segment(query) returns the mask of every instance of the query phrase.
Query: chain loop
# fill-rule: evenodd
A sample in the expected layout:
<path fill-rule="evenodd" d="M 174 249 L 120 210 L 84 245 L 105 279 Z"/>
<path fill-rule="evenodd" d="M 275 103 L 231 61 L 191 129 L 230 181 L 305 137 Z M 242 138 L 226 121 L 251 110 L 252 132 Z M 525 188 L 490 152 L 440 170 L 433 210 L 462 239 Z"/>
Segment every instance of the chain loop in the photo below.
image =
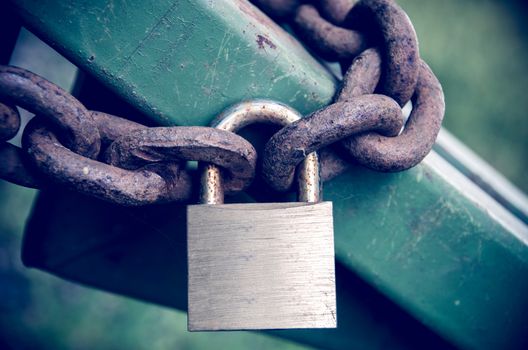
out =
<path fill-rule="evenodd" d="M 250 183 L 254 176 L 256 157 L 256 151 L 246 140 L 234 134 L 205 127 L 182 127 L 150 128 L 134 122 L 101 112 L 89 111 L 75 98 L 54 84 L 32 73 L 16 67 L 0 66 L 0 86 L 3 90 L 0 96 L 10 104 L 0 104 L 1 122 L 0 141 L 9 140 L 18 130 L 21 121 L 18 112 L 10 103 L 18 104 L 31 111 L 39 113 L 25 128 L 23 138 L 23 150 L 8 143 L 0 144 L 0 156 L 3 163 L 0 169 L 0 177 L 23 186 L 39 188 L 49 185 L 49 181 L 66 186 L 81 193 L 123 205 L 139 205 L 188 200 L 192 193 L 191 177 L 181 160 L 192 160 L 212 162 L 226 169 L 229 175 L 227 192 L 241 191 Z M 106 154 L 110 164 L 97 160 L 101 145 L 108 150 Z M 48 119 L 55 121 L 52 127 L 48 126 Z M 71 140 L 72 148 L 62 144 Z M 66 133 L 73 137 L 57 137 Z M 97 139 L 91 145 L 88 139 Z M 90 131 L 85 138 L 85 130 Z"/>
<path fill-rule="evenodd" d="M 320 16 L 318 10 L 312 5 L 305 4 L 299 7 L 294 17 L 293 22 L 296 31 L 306 44 L 310 47 L 324 59 L 338 61 L 348 61 L 352 59 L 366 48 L 366 40 L 363 35 L 359 32 L 335 26 Z"/>
<path fill-rule="evenodd" d="M 184 172 L 180 171 L 178 164 L 169 164 L 165 166 L 163 176 L 148 168 L 132 171 L 119 168 L 76 154 L 61 144 L 54 133 L 46 127 L 40 117 L 33 118 L 26 128 L 23 141 L 24 146 L 32 161 L 43 174 L 49 177 L 52 181 L 84 194 L 123 205 L 139 205 L 182 200 L 190 198 L 190 177 Z"/>
<path fill-rule="evenodd" d="M 330 22 L 338 26 L 342 26 L 345 21 L 347 15 L 352 8 L 358 0 L 312 0 L 316 4 L 324 18 Z"/>
<path fill-rule="evenodd" d="M 374 41 L 380 43 L 383 66 L 381 80 L 378 88 L 380 93 L 393 98 L 402 106 L 409 101 L 414 92 L 418 77 L 419 63 L 418 40 L 413 26 L 405 12 L 393 0 L 360 0 L 352 9 L 345 20 L 347 25 L 369 33 L 374 37 Z"/>
<path fill-rule="evenodd" d="M 307 4 L 298 6 L 293 23 L 308 45 L 324 58 L 347 64 L 354 58 L 344 77 L 341 88 L 335 99 L 338 104 L 345 102 L 353 103 L 361 96 L 378 92 L 393 98 L 401 107 L 413 97 L 414 107 L 403 134 L 380 135 L 366 127 L 361 135 L 352 132 L 341 143 L 351 158 L 364 166 L 380 171 L 401 171 L 416 165 L 429 153 L 439 131 L 444 112 L 443 92 L 440 85 L 426 64 L 419 58 L 417 38 L 413 26 L 404 11 L 393 0 L 343 0 L 337 1 L 320 0 L 313 2 L 326 19 L 321 18 L 315 7 Z M 286 190 L 291 183 L 292 164 L 298 161 L 290 153 L 296 150 L 284 149 L 284 142 L 270 141 L 266 147 L 264 164 L 268 164 L 263 175 L 277 189 Z M 343 159 L 329 149 L 325 149 L 321 158 L 323 168 L 322 175 L 325 180 L 333 177 L 346 169 Z M 380 48 L 369 48 L 357 56 L 357 33 L 369 34 L 368 40 L 378 44 Z M 329 123 L 335 116 L 329 112 L 340 113 L 335 107 L 330 106 L 318 112 L 320 117 L 318 123 Z M 293 140 L 302 139 L 307 131 L 290 126 L 287 136 Z M 342 41 L 348 36 L 351 55 L 346 54 Z M 387 115 L 378 114 L 381 122 Z M 361 36 L 363 46 L 367 40 Z M 325 35 L 328 33 L 339 33 L 339 35 Z"/>
<path fill-rule="evenodd" d="M 315 112 L 283 128 L 273 136 L 266 145 L 263 157 L 262 171 L 265 181 L 277 191 L 285 191 L 290 188 L 294 178 L 295 167 L 310 153 L 350 136 L 366 131 L 374 130 L 389 136 L 396 136 L 403 126 L 403 120 L 401 110 L 397 103 L 391 98 L 381 95 L 363 95 L 350 102 L 338 102 Z"/>
<path fill-rule="evenodd" d="M 354 60 L 344 76 L 340 89 L 335 98 L 336 102 L 346 102 L 351 101 L 355 98 L 362 95 L 374 93 L 380 79 L 381 73 L 381 58 L 377 49 L 372 48 L 364 51 L 358 56 Z"/>
<path fill-rule="evenodd" d="M 44 116 L 49 120 L 59 129 L 66 145 L 75 152 L 82 155 L 94 159 L 100 152 L 100 138 L 99 133 L 87 109 L 74 97 L 56 85 L 35 74 L 21 68 L 9 66 L 0 66 L 0 98 L 4 101 L 21 107 L 35 114 Z"/>
<path fill-rule="evenodd" d="M 353 160 L 367 167 L 382 171 L 399 171 L 414 166 L 424 158 L 430 150 L 439 131 L 445 108 L 443 94 L 440 84 L 425 62 L 420 59 L 415 31 L 405 12 L 391 0 L 254 0 L 256 4 L 274 18 L 289 22 L 310 47 L 324 59 L 337 61 L 348 68 L 334 103 L 282 129 L 269 140 L 264 151 L 262 171 L 264 179 L 276 190 L 283 191 L 289 188 L 294 180 L 295 167 L 310 153 L 320 149 L 321 174 L 324 181 L 343 171 L 348 165 L 328 146 L 337 142 Z M 89 111 L 72 95 L 37 75 L 16 67 L 0 66 L 0 157 L 5 162 L 0 169 L 0 177 L 25 186 L 35 187 L 48 186 L 50 181 L 64 185 L 82 193 L 124 205 L 140 205 L 189 199 L 192 192 L 191 175 L 184 169 L 186 160 L 196 160 L 219 165 L 225 172 L 225 192 L 230 193 L 245 189 L 255 176 L 256 151 L 246 140 L 230 132 L 204 127 L 149 127 L 101 112 Z M 21 122 L 15 104 L 39 115 L 27 125 L 23 138 L 24 151 L 6 142 L 17 133 Z M 413 108 L 404 130 L 401 107 L 412 98 Z M 366 49 L 371 43 L 378 46 Z"/>
<path fill-rule="evenodd" d="M 0 142 L 6 141 L 11 139 L 16 135 L 20 127 L 21 122 L 20 120 L 20 116 L 16 107 L 0 103 Z"/>
<path fill-rule="evenodd" d="M 257 154 L 255 150 L 249 142 L 234 133 L 208 127 L 155 127 L 131 132 L 115 140 L 106 151 L 106 161 L 110 164 L 126 169 L 137 169 L 148 164 L 178 160 L 190 160 L 211 163 L 222 167 L 225 171 L 224 190 L 228 193 L 234 193 L 245 189 L 254 178 Z"/>
<path fill-rule="evenodd" d="M 95 123 L 100 135 L 102 148 L 104 150 L 115 140 L 124 135 L 139 130 L 147 129 L 148 127 L 139 123 L 113 115 L 98 111 L 90 111 L 92 119 Z"/>
<path fill-rule="evenodd" d="M 388 171 L 392 172 L 405 170 L 421 162 L 430 151 L 440 130 L 445 110 L 445 105 L 443 92 L 439 82 L 425 62 L 421 60 L 419 78 L 413 98 L 413 109 L 402 133 L 396 137 L 388 137 L 373 133 L 361 134 L 343 141 L 344 146 L 355 160 L 366 167 L 379 171 Z"/>

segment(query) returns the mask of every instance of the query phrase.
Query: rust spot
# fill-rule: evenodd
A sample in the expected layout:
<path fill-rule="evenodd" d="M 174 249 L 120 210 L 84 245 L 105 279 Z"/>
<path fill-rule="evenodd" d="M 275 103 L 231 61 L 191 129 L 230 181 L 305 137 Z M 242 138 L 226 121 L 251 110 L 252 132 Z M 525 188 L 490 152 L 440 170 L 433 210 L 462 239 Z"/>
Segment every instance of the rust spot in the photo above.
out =
<path fill-rule="evenodd" d="M 276 45 L 268 38 L 262 35 L 258 34 L 257 35 L 257 39 L 256 41 L 258 45 L 259 49 L 265 49 L 265 45 L 269 46 L 269 48 L 274 49 L 276 49 Z"/>

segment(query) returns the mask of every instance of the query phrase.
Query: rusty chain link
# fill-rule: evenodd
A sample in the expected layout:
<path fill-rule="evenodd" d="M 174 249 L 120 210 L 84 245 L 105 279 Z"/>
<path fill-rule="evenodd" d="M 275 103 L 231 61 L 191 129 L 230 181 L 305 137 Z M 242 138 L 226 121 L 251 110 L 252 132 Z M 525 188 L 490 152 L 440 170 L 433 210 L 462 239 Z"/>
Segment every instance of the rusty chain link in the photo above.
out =
<path fill-rule="evenodd" d="M 299 7 L 293 19 L 293 22 L 298 30 L 298 33 L 303 42 L 314 49 L 323 59 L 342 61 L 346 62 L 351 60 L 366 48 L 366 39 L 360 32 L 339 27 L 332 24 L 319 15 L 319 13 L 315 7 L 308 4 Z"/>
<path fill-rule="evenodd" d="M 17 105 L 33 113 L 47 118 L 60 132 L 66 145 L 75 152 L 89 158 L 95 158 L 100 150 L 100 138 L 99 133 L 87 109 L 74 97 L 56 85 L 37 75 L 21 68 L 6 66 L 1 66 L 0 71 L 0 98 L 13 105 Z"/>
<path fill-rule="evenodd" d="M 401 171 L 415 166 L 429 153 L 439 132 L 445 109 L 443 92 L 440 84 L 426 63 L 419 57 L 417 37 L 413 26 L 405 12 L 393 0 L 327 0 L 297 1 L 294 7 L 290 1 L 270 1 L 260 0 L 256 4 L 279 20 L 288 21 L 307 45 L 324 59 L 339 62 L 346 73 L 334 103 L 281 130 L 270 139 L 264 151 L 262 177 L 276 190 L 285 190 L 291 186 L 295 169 L 304 153 L 322 149 L 323 180 L 328 180 L 346 169 L 344 161 L 332 151 L 322 148 L 338 141 L 351 160 L 369 168 L 380 171 Z M 401 107 L 412 100 L 412 112 L 403 130 L 391 130 L 388 126 L 396 122 L 396 113 L 402 118 L 402 110 L 388 109 L 374 93 L 383 94 Z M 273 11 L 285 12 L 281 4 L 288 4 L 289 17 L 274 15 Z"/>
<path fill-rule="evenodd" d="M 2 160 L 2 165 L 0 168 L 0 178 L 22 186 L 33 188 L 39 187 L 38 181 L 27 168 L 25 165 L 27 162 L 27 154 L 21 149 L 6 142 L 16 135 L 20 127 L 20 116 L 16 107 L 6 104 L 0 103 L 0 160 Z"/>
<path fill-rule="evenodd" d="M 342 85 L 333 103 L 280 130 L 267 143 L 263 153 L 262 176 L 274 190 L 288 190 L 292 184 L 296 167 L 308 153 L 320 150 L 323 180 L 330 179 L 346 169 L 348 163 L 329 148 L 339 144 L 350 160 L 379 171 L 401 171 L 416 165 L 429 153 L 439 131 L 444 112 L 444 101 L 441 86 L 429 67 L 419 56 L 416 33 L 406 13 L 393 0 L 253 0 L 255 4 L 274 19 L 289 23 L 304 43 L 323 59 L 340 63 L 345 74 Z M 206 127 L 149 127 L 105 113 L 87 110 L 77 99 L 62 89 L 37 75 L 16 67 L 0 66 L 0 177 L 23 186 L 38 188 L 60 184 L 85 194 L 123 205 L 136 205 L 189 200 L 192 194 L 193 178 L 186 168 L 186 160 L 202 161 L 219 165 L 225 172 L 225 189 L 227 193 L 243 190 L 250 184 L 255 174 L 256 151 L 248 141 L 230 132 Z M 22 149 L 7 143 L 17 132 L 20 126 L 20 117 L 15 106 L 20 106 L 37 115 L 24 130 Z M 401 107 L 412 100 L 412 111 L 408 121 L 404 122 Z"/>
<path fill-rule="evenodd" d="M 6 141 L 16 134 L 20 124 L 20 117 L 13 105 L 19 105 L 36 114 L 25 129 L 22 142 L 24 150 L 4 142 L 0 148 L 2 158 L 1 177 L 18 184 L 36 188 L 49 185 L 47 180 L 64 185 L 81 193 L 124 205 L 137 205 L 188 200 L 192 195 L 191 176 L 185 170 L 185 160 L 209 161 L 225 168 L 230 176 L 227 191 L 239 191 L 247 187 L 253 178 L 256 160 L 256 152 L 250 143 L 237 135 L 212 128 L 196 127 L 149 128 L 137 123 L 101 112 L 89 111 L 73 96 L 36 74 L 14 67 L 0 66 L 0 97 L 8 104 L 0 104 L 2 119 L 0 141 Z M 46 123 L 50 118 L 53 124 Z"/>
<path fill-rule="evenodd" d="M 352 102 L 337 102 L 323 109 L 317 111 L 282 129 L 271 137 L 266 145 L 263 157 L 263 178 L 278 191 L 285 191 L 290 187 L 293 181 L 296 166 L 304 159 L 307 154 L 338 141 L 361 132 L 374 130 L 389 136 L 396 136 L 403 126 L 403 119 L 400 107 L 393 99 L 382 95 L 364 95 L 357 98 Z"/>
<path fill-rule="evenodd" d="M 225 172 L 224 187 L 225 193 L 233 193 L 243 190 L 249 186 L 254 176 L 256 160 L 256 151 L 250 143 L 234 133 L 209 127 L 153 127 L 131 132 L 115 140 L 107 150 L 105 158 L 108 163 L 126 169 L 137 169 L 153 163 L 157 164 L 167 159 L 190 160 L 210 163 L 220 166 Z"/>

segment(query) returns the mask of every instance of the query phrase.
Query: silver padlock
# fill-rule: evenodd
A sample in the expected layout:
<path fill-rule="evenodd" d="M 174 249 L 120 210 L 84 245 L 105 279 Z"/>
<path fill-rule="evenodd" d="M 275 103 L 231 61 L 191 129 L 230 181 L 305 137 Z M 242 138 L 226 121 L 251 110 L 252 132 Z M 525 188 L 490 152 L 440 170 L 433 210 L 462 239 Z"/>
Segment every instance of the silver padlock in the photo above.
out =
<path fill-rule="evenodd" d="M 188 327 L 189 331 L 312 328 L 335 328 L 337 324 L 336 314 L 334 246 L 332 202 L 320 202 L 319 161 L 315 152 L 310 154 L 298 168 L 299 198 L 301 202 L 281 203 L 223 204 L 222 176 L 219 167 L 212 165 L 206 165 L 201 180 L 201 204 L 188 206 Z M 256 100 L 239 104 L 225 111 L 214 123 L 215 127 L 234 132 L 252 123 L 263 122 L 286 125 L 302 117 L 294 110 L 275 101 Z"/>

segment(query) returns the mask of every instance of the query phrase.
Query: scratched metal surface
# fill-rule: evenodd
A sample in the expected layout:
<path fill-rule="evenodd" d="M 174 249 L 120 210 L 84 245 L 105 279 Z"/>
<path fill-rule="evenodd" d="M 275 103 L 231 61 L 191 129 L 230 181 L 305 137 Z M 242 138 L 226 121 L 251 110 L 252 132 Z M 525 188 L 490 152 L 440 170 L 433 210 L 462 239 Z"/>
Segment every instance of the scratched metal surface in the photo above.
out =
<path fill-rule="evenodd" d="M 332 202 L 315 203 L 282 203 L 207 205 L 193 205 L 188 207 L 187 219 L 188 223 L 187 241 L 188 257 L 188 326 L 190 331 L 205 330 L 279 329 L 296 328 L 333 328 L 337 327 L 336 310 Z"/>
<path fill-rule="evenodd" d="M 304 114 L 330 102 L 335 88 L 335 80 L 298 42 L 246 1 L 218 0 L 146 0 L 136 1 L 78 0 L 68 1 L 12 0 L 13 4 L 31 28 L 65 56 L 96 77 L 146 114 L 163 124 L 207 125 L 217 113 L 242 99 L 265 97 L 285 102 Z"/>
<path fill-rule="evenodd" d="M 423 163 L 407 172 L 396 174 L 380 174 L 356 167 L 325 186 L 325 199 L 334 201 L 337 260 L 396 303 L 413 317 L 458 346 L 469 348 L 523 348 L 528 331 L 525 319 L 528 287 L 527 228 L 520 223 L 439 157 L 433 154 Z M 24 262 L 67 278 L 112 291 L 182 309 L 186 309 L 186 296 L 180 293 L 186 289 L 185 233 L 180 230 L 185 217 L 180 207 L 174 206 L 132 210 L 115 207 L 65 192 L 44 193 L 38 202 L 27 231 L 24 249 Z M 58 2 L 16 1 L 28 24 L 78 64 L 96 75 L 153 118 L 163 122 L 170 117 L 175 123 L 190 122 L 201 124 L 206 118 L 197 113 L 172 113 L 177 109 L 183 111 L 176 102 L 175 81 L 186 85 L 188 96 L 193 102 L 204 96 L 203 84 L 185 81 L 205 77 L 196 64 L 192 70 L 181 69 L 179 60 L 168 60 L 172 73 L 181 72 L 181 81 L 167 71 L 152 75 L 154 59 L 170 52 L 171 31 L 166 31 L 164 16 L 168 2 L 143 1 L 146 6 L 132 6 L 125 2 L 82 1 Z M 276 334 L 320 346 L 342 348 L 352 343 L 360 348 L 379 347 L 381 343 L 404 349 L 415 336 L 427 332 L 415 325 L 402 331 L 400 319 L 389 317 L 368 303 L 373 292 L 359 295 L 341 285 L 337 295 L 340 327 L 334 330 L 301 331 L 282 331 Z M 233 85 L 217 91 L 217 98 L 226 101 L 222 95 L 234 91 L 245 97 L 248 85 L 259 85 L 261 94 L 287 102 L 306 87 L 323 90 L 334 83 L 327 74 L 313 75 L 318 87 L 306 83 L 302 75 L 290 75 L 281 80 L 265 79 L 241 68 L 240 79 L 234 64 L 221 65 L 222 59 L 215 68 L 219 75 L 224 69 L 246 89 L 239 90 Z M 199 42 L 178 48 L 189 50 L 184 56 L 203 64 L 215 57 L 227 29 L 246 20 L 227 16 L 233 23 L 224 23 L 214 14 L 207 14 L 206 1 L 200 1 L 190 17 L 200 27 L 212 22 L 209 46 Z M 271 54 L 262 38 L 253 36 L 244 41 L 249 51 L 256 51 L 255 58 Z M 121 55 L 130 55 L 144 36 L 148 45 L 140 46 L 129 63 L 123 63 Z M 252 62 L 240 55 L 236 64 Z M 304 60 L 304 55 L 291 55 L 290 60 Z M 278 51 L 286 48 L 270 39 Z M 113 52 L 114 58 L 107 56 L 106 51 Z M 167 90 L 160 92 L 156 86 L 162 86 Z M 350 272 L 345 279 L 353 279 Z"/>
<path fill-rule="evenodd" d="M 405 172 L 389 174 L 354 168 L 325 185 L 325 199 L 334 201 L 334 216 L 336 231 L 336 257 L 347 266 L 353 269 L 420 320 L 462 348 L 475 349 L 521 349 L 527 346 L 528 325 L 524 320 L 528 305 L 528 227 L 440 156 L 433 151 L 421 164 Z"/>

